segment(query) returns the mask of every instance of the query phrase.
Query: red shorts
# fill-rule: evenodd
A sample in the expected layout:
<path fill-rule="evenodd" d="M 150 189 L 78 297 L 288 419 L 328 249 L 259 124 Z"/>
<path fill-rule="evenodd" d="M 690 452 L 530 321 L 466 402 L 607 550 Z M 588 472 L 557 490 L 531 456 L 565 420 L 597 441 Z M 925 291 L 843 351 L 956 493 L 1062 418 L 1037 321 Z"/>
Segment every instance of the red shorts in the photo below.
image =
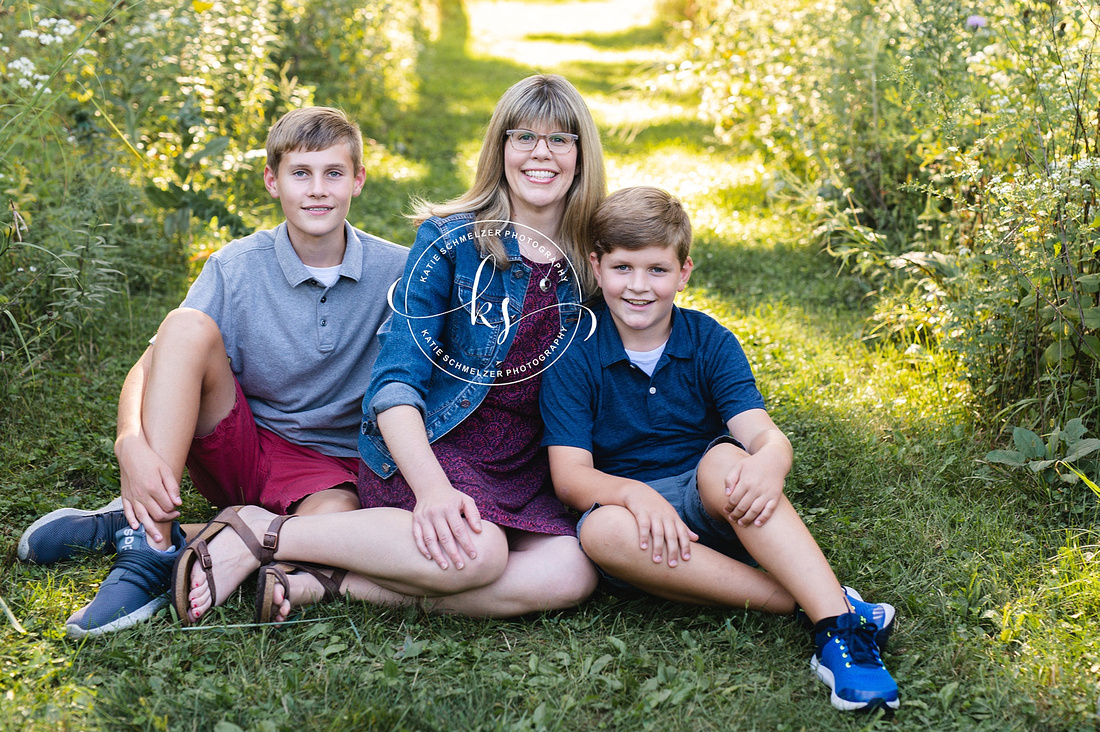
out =
<path fill-rule="evenodd" d="M 236 382 L 236 403 L 230 412 L 209 435 L 193 439 L 186 462 L 192 481 L 199 493 L 219 508 L 240 504 L 258 505 L 278 514 L 285 514 L 294 503 L 316 492 L 345 484 L 354 492 L 357 480 L 358 457 L 345 458 L 326 456 L 311 448 L 294 444 L 268 430 L 257 425 L 240 385 Z"/>

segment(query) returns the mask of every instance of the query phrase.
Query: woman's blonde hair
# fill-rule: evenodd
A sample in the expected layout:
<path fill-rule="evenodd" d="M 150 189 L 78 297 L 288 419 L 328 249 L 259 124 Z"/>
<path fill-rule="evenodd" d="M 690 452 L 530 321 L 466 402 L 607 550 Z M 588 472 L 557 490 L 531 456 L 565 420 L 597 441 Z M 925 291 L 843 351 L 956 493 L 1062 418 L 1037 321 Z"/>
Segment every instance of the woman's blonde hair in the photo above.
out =
<path fill-rule="evenodd" d="M 562 76 L 552 74 L 527 77 L 510 87 L 498 101 L 488 125 L 479 158 L 473 186 L 465 193 L 447 202 L 433 203 L 417 198 L 411 218 L 418 226 L 431 216 L 445 217 L 464 212 L 474 213 L 477 221 L 509 221 L 512 214 L 504 168 L 504 148 L 507 130 L 545 125 L 557 132 L 568 132 L 578 135 L 576 173 L 565 199 L 565 206 L 556 244 L 561 247 L 574 266 L 586 294 L 595 291 L 594 279 L 586 262 L 591 246 L 589 231 L 590 218 L 605 194 L 606 187 L 603 157 L 599 134 L 587 105 L 575 87 Z M 500 237 L 478 236 L 476 240 L 483 256 L 492 255 L 499 267 L 506 267 L 508 260 Z M 487 224 L 482 230 L 494 228 Z"/>

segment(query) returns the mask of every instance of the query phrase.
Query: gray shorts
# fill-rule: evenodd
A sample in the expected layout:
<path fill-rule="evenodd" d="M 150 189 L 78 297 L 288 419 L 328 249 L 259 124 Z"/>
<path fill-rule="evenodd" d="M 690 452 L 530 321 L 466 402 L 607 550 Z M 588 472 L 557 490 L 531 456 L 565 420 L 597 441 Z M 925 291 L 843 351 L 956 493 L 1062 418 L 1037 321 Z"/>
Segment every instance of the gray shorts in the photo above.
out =
<path fill-rule="evenodd" d="M 707 513 L 699 494 L 696 475 L 697 467 L 679 475 L 646 482 L 671 504 L 688 527 L 699 536 L 698 543 L 751 566 L 758 564 L 745 549 L 728 522 L 714 518 Z M 632 585 L 610 575 L 597 565 L 602 582 L 611 590 L 641 591 Z M 727 443 L 742 447 L 738 441 L 728 435 L 714 439 L 707 447 L 707 451 L 719 444 Z M 582 515 L 577 525 L 577 533 L 579 542 L 581 526 L 591 513 L 602 506 L 596 503 Z"/>

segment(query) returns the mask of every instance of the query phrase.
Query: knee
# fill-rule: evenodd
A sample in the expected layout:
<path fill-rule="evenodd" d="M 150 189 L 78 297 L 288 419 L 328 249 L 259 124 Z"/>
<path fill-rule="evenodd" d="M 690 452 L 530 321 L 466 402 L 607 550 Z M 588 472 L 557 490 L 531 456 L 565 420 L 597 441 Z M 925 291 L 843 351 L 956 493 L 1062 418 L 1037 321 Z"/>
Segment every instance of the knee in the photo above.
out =
<path fill-rule="evenodd" d="M 575 554 L 561 564 L 562 572 L 555 598 L 551 609 L 563 609 L 575 607 L 590 597 L 597 587 L 598 577 L 594 564 L 584 554 L 578 545 Z"/>
<path fill-rule="evenodd" d="M 610 505 L 601 507 L 591 512 L 581 526 L 579 537 L 583 552 L 599 565 L 603 566 L 612 563 L 630 549 L 638 549 L 638 524 L 633 514 L 626 507 Z"/>
<path fill-rule="evenodd" d="M 482 533 L 474 536 L 476 558 L 465 560 L 463 568 L 459 569 L 452 564 L 445 570 L 441 570 L 435 564 L 436 587 L 440 594 L 447 595 L 463 592 L 486 586 L 499 579 L 503 574 L 507 565 L 509 549 L 507 539 L 503 531 L 494 525 L 484 526 Z"/>
<path fill-rule="evenodd" d="M 546 578 L 546 590 L 540 610 L 554 610 L 571 608 L 583 603 L 595 590 L 598 583 L 598 576 L 591 560 L 587 557 L 573 537 L 561 537 L 562 546 L 557 550 L 553 568 L 553 574 Z"/>
<path fill-rule="evenodd" d="M 710 516 L 719 520 L 729 520 L 724 511 L 727 499 L 726 490 L 726 477 L 730 472 L 748 453 L 733 444 L 723 443 L 710 449 L 701 460 L 696 472 L 696 485 L 703 507 Z"/>
<path fill-rule="evenodd" d="M 221 332 L 216 322 L 204 312 L 190 308 L 180 308 L 169 312 L 158 329 L 156 345 L 162 347 L 180 344 L 185 346 L 190 350 L 202 349 L 206 350 L 216 349 L 223 353 L 225 349 Z"/>

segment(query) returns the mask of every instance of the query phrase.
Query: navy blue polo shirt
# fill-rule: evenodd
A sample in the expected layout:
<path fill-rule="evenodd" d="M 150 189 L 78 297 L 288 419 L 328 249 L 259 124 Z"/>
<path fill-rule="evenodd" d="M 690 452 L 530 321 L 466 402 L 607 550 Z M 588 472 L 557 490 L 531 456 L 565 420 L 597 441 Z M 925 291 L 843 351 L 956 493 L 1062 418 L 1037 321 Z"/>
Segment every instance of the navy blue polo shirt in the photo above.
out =
<path fill-rule="evenodd" d="M 740 343 L 730 331 L 705 313 L 673 306 L 670 338 L 652 376 L 630 363 L 612 317 L 602 305 L 595 310 L 598 322 L 595 334 L 586 341 L 575 340 L 559 360 L 543 375 L 540 400 L 545 429 L 543 444 L 576 447 L 592 452 L 595 468 L 608 474 L 645 481 L 676 475 L 695 468 L 711 439 L 728 433 L 727 420 L 747 410 L 765 407 Z"/>

